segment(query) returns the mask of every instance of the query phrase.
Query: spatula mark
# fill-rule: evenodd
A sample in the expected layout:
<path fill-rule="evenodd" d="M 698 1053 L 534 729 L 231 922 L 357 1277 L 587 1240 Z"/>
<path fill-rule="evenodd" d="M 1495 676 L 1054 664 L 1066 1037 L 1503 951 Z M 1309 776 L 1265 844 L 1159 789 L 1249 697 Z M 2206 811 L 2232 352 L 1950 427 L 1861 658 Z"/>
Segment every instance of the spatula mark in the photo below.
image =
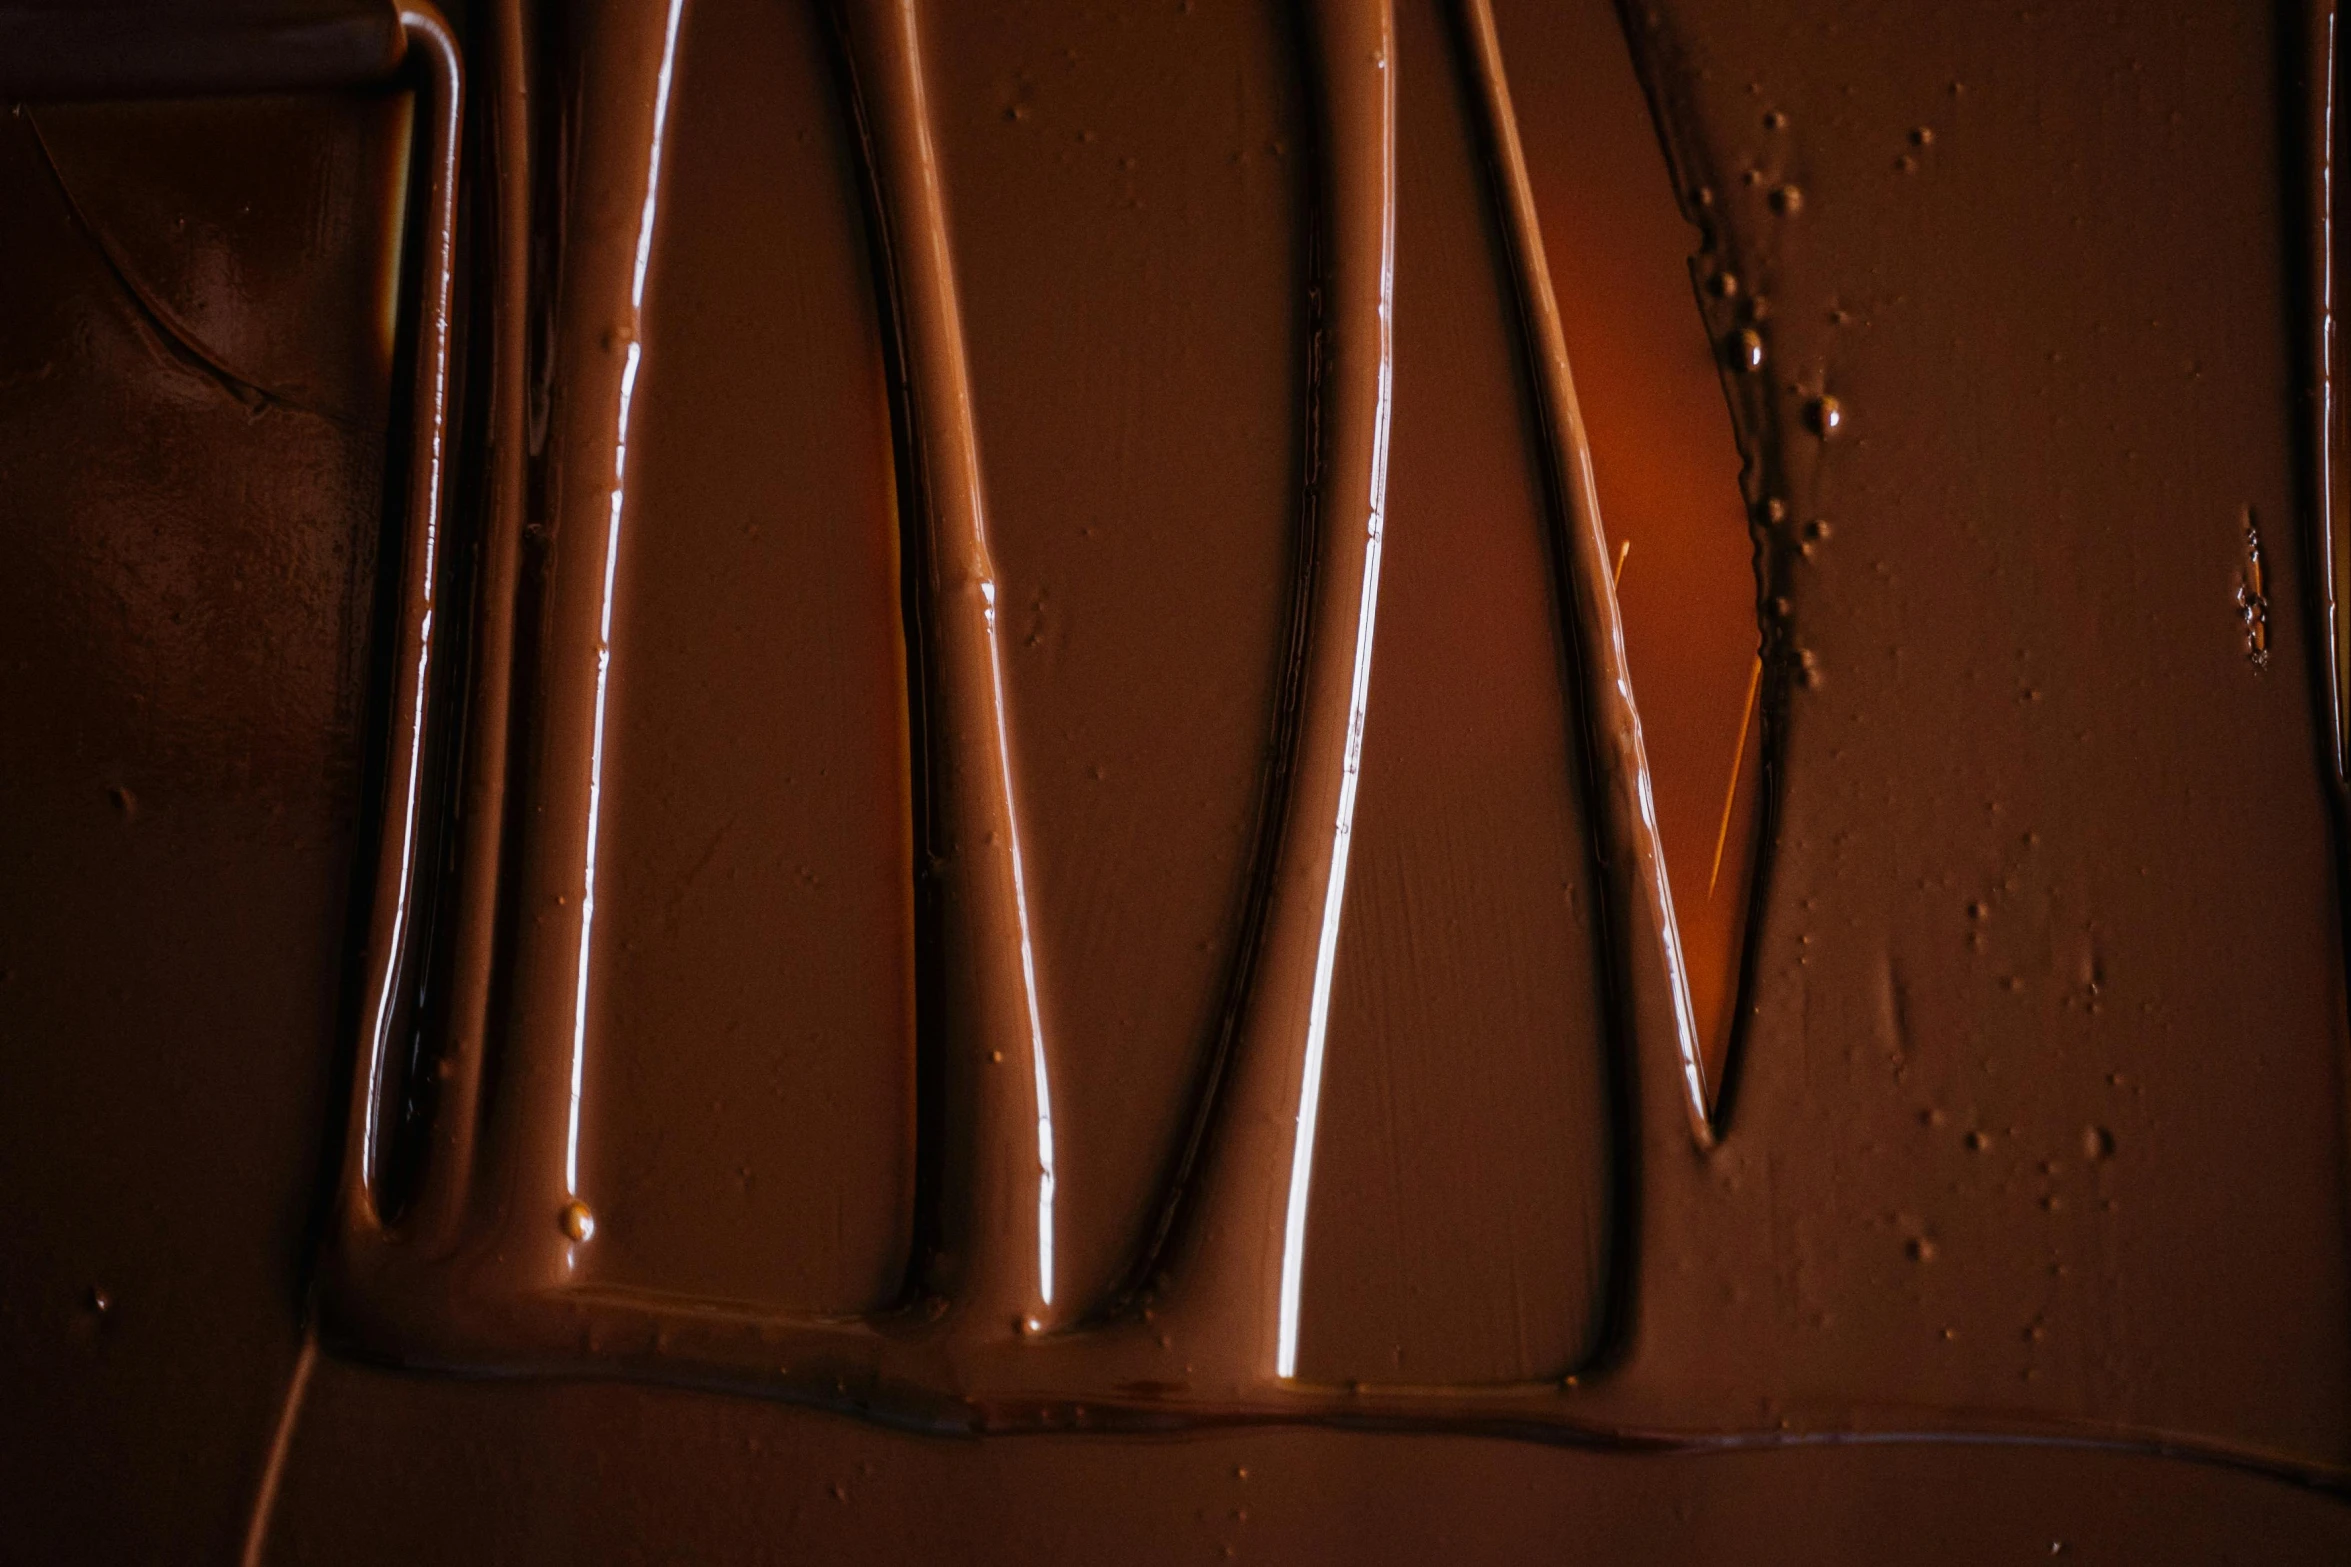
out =
<path fill-rule="evenodd" d="M 275 406 L 340 423 L 346 422 L 287 393 L 266 387 L 241 374 L 185 324 L 143 283 L 105 231 L 82 207 L 54 156 L 32 109 L 21 105 L 17 109 L 74 229 L 83 236 L 130 308 L 138 331 L 169 359 L 208 382 L 255 415 Z"/>

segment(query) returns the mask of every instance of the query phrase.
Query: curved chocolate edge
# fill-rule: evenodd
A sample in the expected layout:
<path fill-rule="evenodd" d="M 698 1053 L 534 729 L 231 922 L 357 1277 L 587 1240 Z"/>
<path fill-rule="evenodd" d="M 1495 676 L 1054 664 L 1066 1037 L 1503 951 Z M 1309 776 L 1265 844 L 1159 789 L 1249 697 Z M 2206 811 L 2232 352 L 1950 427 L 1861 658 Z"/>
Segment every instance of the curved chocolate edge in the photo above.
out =
<path fill-rule="evenodd" d="M 1314 330 L 1314 445 L 1308 489 L 1299 684 L 1283 725 L 1292 738 L 1271 852 L 1260 868 L 1262 907 L 1224 1055 L 1203 1114 L 1197 1161 L 1172 1201 L 1170 1237 L 1144 1317 L 1165 1323 L 1161 1342 L 1183 1339 L 1191 1364 L 1242 1387 L 1293 1374 L 1322 1065 L 1370 683 L 1384 520 L 1392 372 L 1391 312 L 1395 233 L 1393 17 L 1386 1 L 1323 0 L 1303 8 L 1311 78 L 1318 111 L 1317 305 Z"/>
<path fill-rule="evenodd" d="M 342 1204 L 352 1223 L 378 1223 L 372 1180 L 380 1137 L 381 1077 L 398 998 L 416 942 L 410 918 L 417 891 L 425 757 L 449 448 L 451 325 L 463 75 L 455 36 L 436 10 L 419 2 L 400 13 L 405 35 L 432 73 L 429 166 L 418 324 L 419 340 L 398 624 L 393 642 L 392 735 L 386 758 L 387 785 L 365 959 L 359 1069 L 347 1135 Z"/>
<path fill-rule="evenodd" d="M 1748 912 L 1732 978 L 1734 1002 L 1714 1075 L 1703 1083 L 1706 1126 L 1716 1141 L 1726 1135 L 1740 1099 L 1764 929 L 1763 916 L 1776 871 L 1790 692 L 1796 672 L 1786 619 L 1780 607 L 1799 548 L 1779 515 L 1789 466 L 1785 415 L 1777 412 L 1759 379 L 1731 367 L 1723 373 L 1723 388 L 1739 450 L 1755 577 L 1756 628 L 1760 639 L 1749 745 L 1758 752 L 1759 787 L 1749 820 L 1731 830 L 1749 832 L 1754 846 L 1744 896 Z M 1684 44 L 1659 10 L 1619 0 L 1614 5 L 1684 219 L 1702 237 L 1689 262 L 1693 298 L 1711 333 L 1724 332 L 1731 294 L 1721 292 L 1722 279 L 1746 275 L 1754 261 L 1710 194 L 1724 182 L 1694 131 Z M 1774 323 L 1769 317 L 1740 316 L 1771 351 Z"/>
<path fill-rule="evenodd" d="M 1185 1383 L 1160 1380 L 1176 1368 L 1149 1366 L 1139 1341 L 1119 1333 L 1053 1336 L 1015 1343 L 962 1344 L 912 1315 L 873 1321 L 784 1324 L 754 1307 L 686 1300 L 653 1292 L 585 1287 L 492 1298 L 413 1271 L 368 1296 L 342 1325 L 365 1348 L 396 1344 L 395 1363 L 487 1377 L 596 1377 L 762 1397 L 864 1418 L 902 1429 L 948 1435 L 1173 1434 L 1294 1426 L 1363 1431 L 1430 1431 L 1623 1452 L 1713 1453 L 1848 1444 L 1936 1444 L 2070 1447 L 2180 1459 L 2351 1497 L 2351 1468 L 2148 1426 L 1902 1406 L 1787 1407 L 1783 1427 L 1760 1429 L 1673 1425 L 1619 1377 L 1466 1387 L 1326 1387 L 1268 1378 L 1227 1386 L 1218 1371 Z"/>
<path fill-rule="evenodd" d="M 1665 860 L 1660 846 L 1651 783 L 1592 464 L 1491 7 L 1487 0 L 1462 0 L 1461 17 L 1470 43 L 1488 143 L 1496 163 L 1503 224 L 1520 293 L 1521 318 L 1529 346 L 1563 541 L 1582 688 L 1584 729 L 1600 794 L 1601 862 L 1609 894 L 1609 927 L 1619 979 L 1629 997 L 1635 983 L 1636 907 L 1652 926 L 1672 1006 L 1678 1069 L 1693 1137 L 1701 1148 L 1712 1146 L 1715 1133 Z"/>
<path fill-rule="evenodd" d="M 916 825 L 939 914 L 934 1015 L 920 1025 L 940 1053 L 942 1104 L 933 1254 L 918 1264 L 924 1310 L 954 1317 L 956 1335 L 998 1339 L 1046 1330 L 1067 1315 L 1070 1301 L 1055 1302 L 1053 1244 L 1054 1169 L 1049 1050 L 1039 1003 L 998 639 L 996 591 L 964 335 L 913 0 L 843 0 L 834 7 L 866 169 L 902 441 L 901 466 L 915 493 L 899 497 L 909 559 L 919 562 L 921 704 L 927 821 Z"/>
<path fill-rule="evenodd" d="M 439 1088 L 422 1163 L 398 1226 L 411 1242 L 449 1241 L 461 1226 L 475 1153 L 502 908 L 500 869 L 511 835 L 507 821 L 521 535 L 527 503 L 529 276 L 532 168 L 522 0 L 499 0 L 489 100 L 494 234 L 491 286 L 485 508 L 465 539 L 476 554 L 461 724 L 459 770 L 452 883 L 443 894 L 450 905 Z"/>

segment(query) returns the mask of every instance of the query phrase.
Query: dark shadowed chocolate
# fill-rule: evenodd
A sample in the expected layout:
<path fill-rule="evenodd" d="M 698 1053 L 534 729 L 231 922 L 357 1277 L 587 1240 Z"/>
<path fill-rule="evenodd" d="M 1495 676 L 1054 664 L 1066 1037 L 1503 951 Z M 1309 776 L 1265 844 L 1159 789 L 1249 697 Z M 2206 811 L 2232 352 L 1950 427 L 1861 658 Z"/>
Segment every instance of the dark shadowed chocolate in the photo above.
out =
<path fill-rule="evenodd" d="M 1461 0 L 946 5 L 933 0 L 502 0 L 457 11 L 285 3 L 74 10 L 0 1 L 1 248 L 0 478 L 0 1557 L 34 1560 L 1207 1560 L 2339 1561 L 2351 1552 L 2351 1252 L 2346 1251 L 2341 566 L 2332 9 L 2189 7 L 2130 14 Z"/>

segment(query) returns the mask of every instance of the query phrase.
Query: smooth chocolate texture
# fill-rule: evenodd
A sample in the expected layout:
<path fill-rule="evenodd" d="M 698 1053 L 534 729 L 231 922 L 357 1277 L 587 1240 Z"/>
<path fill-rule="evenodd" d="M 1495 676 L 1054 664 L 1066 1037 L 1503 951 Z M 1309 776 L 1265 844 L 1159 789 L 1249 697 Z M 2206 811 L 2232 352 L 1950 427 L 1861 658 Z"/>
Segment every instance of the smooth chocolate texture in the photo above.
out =
<path fill-rule="evenodd" d="M 406 137 L 401 103 L 371 95 L 14 111 L 5 122 L 6 246 L 18 282 L 6 323 L 7 675 L 5 1038 L 15 1089 L 7 1096 L 5 1256 L 9 1550 L 39 1556 L 232 1553 L 300 1335 L 308 1229 L 338 1090 L 339 1027 L 362 808 L 390 369 L 381 338 L 397 215 L 385 195 Z M 171 234 L 158 232 L 144 171 L 176 167 Z M 308 250 L 309 268 L 219 264 Z M 148 306 L 147 299 L 208 301 L 174 322 Z M 259 146 L 272 160 L 265 173 L 232 153 Z M 258 322 L 308 324 L 281 338 Z"/>
<path fill-rule="evenodd" d="M 345 86 L 390 75 L 409 46 L 400 8 L 378 0 L 25 0 L 0 14 L 0 79 L 12 99 L 112 98 Z"/>
<path fill-rule="evenodd" d="M 55 1558 L 734 1557 L 1665 1556 L 2335 1560 L 2344 1550 L 2343 1011 L 2329 257 L 2328 13 L 1929 17 L 1472 3 L 1074 9 L 610 3 L 482 7 L 330 71 L 257 41 L 192 75 L 53 82 L 5 123 L 10 600 L 0 1033 L 14 1062 L 0 1237 L 8 1550 Z"/>

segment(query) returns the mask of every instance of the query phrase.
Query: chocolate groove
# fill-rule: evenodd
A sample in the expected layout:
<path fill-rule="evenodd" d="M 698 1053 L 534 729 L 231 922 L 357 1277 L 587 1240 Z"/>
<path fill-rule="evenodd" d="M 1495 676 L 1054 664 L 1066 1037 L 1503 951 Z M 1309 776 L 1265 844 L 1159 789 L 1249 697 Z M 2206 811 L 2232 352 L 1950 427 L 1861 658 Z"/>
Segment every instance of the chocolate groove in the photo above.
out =
<path fill-rule="evenodd" d="M 1790 694 L 1807 656 L 1793 647 L 1790 601 L 1794 563 L 1814 550 L 1807 530 L 1823 526 L 1794 515 L 1789 492 L 1811 476 L 1787 448 L 1794 415 L 1771 390 L 1772 376 L 1762 373 L 1781 352 L 1768 295 L 1768 254 L 1729 220 L 1723 179 L 1691 98 L 1694 68 L 1674 23 L 1659 8 L 1617 1 L 1615 8 L 1685 220 L 1700 232 L 1699 250 L 1688 258 L 1692 296 L 1718 345 L 1717 361 L 1741 460 L 1741 483 L 1749 518 L 1759 648 L 1752 668 L 1741 745 L 1742 763 L 1750 752 L 1758 775 L 1755 797 L 1743 820 L 1735 809 L 1739 791 L 1737 774 L 1722 817 L 1723 841 L 1744 833 L 1752 846 L 1741 902 L 1746 906 L 1731 961 L 1729 1010 L 1711 1072 L 1701 1072 L 1707 1130 L 1719 1140 L 1736 1112 L 1754 1011 L 1766 899 L 1773 880 Z"/>
<path fill-rule="evenodd" d="M 481 532 L 482 574 L 462 790 L 457 917 L 443 1059 L 451 1073 L 409 1220 L 387 1228 L 357 1190 L 347 1192 L 330 1296 L 380 1290 L 430 1257 L 468 1256 L 505 1276 L 563 1276 L 571 1261 L 561 1229 L 524 1219 L 559 1213 L 571 1202 L 577 1050 L 597 804 L 598 689 L 611 657 L 607 571 L 553 572 L 538 608 L 532 698 L 516 730 L 511 697 L 526 497 L 524 359 L 529 174 L 519 16 L 508 21 L 501 47 L 498 208 L 503 223 L 496 258 L 488 519 Z M 548 493 L 553 549 L 608 567 L 618 525 L 631 361 L 642 349 L 607 302 L 642 299 L 640 264 L 649 264 L 650 137 L 619 161 L 634 171 L 585 194 L 609 229 L 605 269 L 584 268 L 563 294 L 601 306 L 593 336 L 568 312 L 547 352 L 575 362 L 581 394 L 552 409 L 550 437 L 571 469 L 593 481 Z M 529 811 L 507 795 L 514 760 L 526 791 L 579 788 L 585 810 Z M 358 1188 L 373 1174 L 354 1154 L 347 1182 Z M 627 128 L 591 118 L 585 131 L 627 137 Z M 500 939 L 505 920 L 514 922 L 510 948 Z M 486 1065 L 495 1042 L 495 1086 Z"/>
<path fill-rule="evenodd" d="M 1659 945 L 1658 962 L 1669 992 L 1680 1081 L 1693 1136 L 1702 1149 L 1714 1143 L 1711 1105 L 1664 857 L 1660 846 L 1648 764 L 1625 651 L 1623 628 L 1584 428 L 1489 0 L 1464 0 L 1461 13 L 1474 60 L 1488 139 L 1496 157 L 1505 230 L 1517 274 L 1558 502 L 1578 649 L 1586 735 L 1599 754 L 1591 758 L 1601 801 L 1602 862 L 1611 894 L 1609 925 L 1621 982 L 1629 992 L 1635 982 L 1632 953 L 1639 936 L 1632 911 L 1639 908 Z"/>
<path fill-rule="evenodd" d="M 353 1109 L 343 1198 L 350 1212 L 376 1217 L 373 1182 L 382 1131 L 381 1078 L 414 941 L 410 920 L 416 895 L 426 741 L 449 439 L 452 296 L 464 78 L 454 35 L 435 11 L 421 6 L 402 10 L 400 20 L 409 48 L 422 55 L 432 79 L 428 194 L 424 233 L 424 288 L 420 291 L 418 376 L 414 400 L 402 590 L 393 660 L 393 728 L 385 775 L 390 779 L 370 917 L 361 1024 L 362 1074 Z"/>
<path fill-rule="evenodd" d="M 441 1024 L 445 1035 L 436 1067 L 444 1075 L 432 1107 L 430 1138 L 401 1227 L 411 1234 L 449 1238 L 459 1224 L 475 1152 L 501 903 L 499 867 L 511 843 L 507 815 L 515 658 L 515 614 L 526 491 L 531 156 L 522 0 L 500 0 L 493 62 L 493 98 L 495 253 L 492 270 L 486 491 L 474 539 L 478 555 L 463 725 L 456 849 L 448 895 L 454 905 Z"/>

